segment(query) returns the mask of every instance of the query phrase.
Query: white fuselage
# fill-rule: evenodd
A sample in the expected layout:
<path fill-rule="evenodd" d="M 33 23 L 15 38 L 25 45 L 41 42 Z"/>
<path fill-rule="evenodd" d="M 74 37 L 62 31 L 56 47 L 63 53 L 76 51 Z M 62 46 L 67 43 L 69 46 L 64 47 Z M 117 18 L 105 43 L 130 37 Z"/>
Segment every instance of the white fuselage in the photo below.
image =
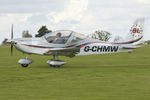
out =
<path fill-rule="evenodd" d="M 20 51 L 24 53 L 30 54 L 34 54 L 45 55 L 46 52 L 51 51 L 51 49 L 56 48 L 65 48 L 69 45 L 63 44 L 56 44 L 48 43 L 42 38 L 29 38 L 25 39 L 15 39 L 16 44 L 13 45 Z M 113 44 L 111 43 L 107 43 L 101 42 L 97 40 L 92 40 L 94 39 L 90 40 L 90 39 L 79 43 L 78 46 L 80 46 L 80 50 L 77 55 L 85 55 L 100 54 L 113 53 L 129 51 L 130 50 L 124 50 L 122 47 L 122 45 Z M 51 55 L 51 53 L 48 54 Z"/>

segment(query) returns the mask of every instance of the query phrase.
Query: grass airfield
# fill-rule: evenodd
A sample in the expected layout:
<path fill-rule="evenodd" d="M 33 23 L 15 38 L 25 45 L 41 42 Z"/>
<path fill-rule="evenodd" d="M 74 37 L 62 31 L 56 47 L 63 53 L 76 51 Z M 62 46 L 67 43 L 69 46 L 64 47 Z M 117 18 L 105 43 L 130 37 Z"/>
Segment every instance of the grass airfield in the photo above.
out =
<path fill-rule="evenodd" d="M 60 59 L 65 61 L 68 63 L 62 67 L 58 68 L 54 68 L 50 67 L 46 63 L 47 60 L 52 58 L 51 57 L 45 56 L 32 55 L 28 57 L 34 60 L 34 63 L 27 68 L 23 68 L 17 63 L 19 59 L 25 57 L 25 55 L 21 53 L 14 49 L 13 57 L 10 56 L 10 48 L 7 46 L 0 46 L 0 100 L 150 100 L 150 47 L 149 45 L 142 48 L 137 49 L 136 51 L 130 54 L 126 53 L 111 54 L 103 55 L 81 56 L 72 58 L 60 57 Z"/>

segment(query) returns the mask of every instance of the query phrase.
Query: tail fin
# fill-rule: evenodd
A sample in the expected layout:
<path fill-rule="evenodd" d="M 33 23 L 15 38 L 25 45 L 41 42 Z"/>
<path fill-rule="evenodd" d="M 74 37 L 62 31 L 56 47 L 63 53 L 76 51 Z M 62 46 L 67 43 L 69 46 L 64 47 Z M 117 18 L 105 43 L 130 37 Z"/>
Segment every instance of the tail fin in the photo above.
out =
<path fill-rule="evenodd" d="M 144 21 L 144 18 L 139 18 L 141 19 L 137 19 L 133 24 L 131 27 L 130 31 L 129 32 L 127 40 L 128 40 L 136 42 L 138 41 L 142 39 L 141 38 L 143 37 Z M 137 41 L 136 41 L 136 40 L 137 40 Z"/>
<path fill-rule="evenodd" d="M 113 42 L 116 44 L 132 44 L 130 43 L 138 44 L 143 37 L 144 33 L 143 35 L 144 23 L 144 18 L 140 18 L 142 19 L 137 19 L 133 24 L 131 27 L 131 28 L 127 37 L 125 40 L 118 42 Z"/>

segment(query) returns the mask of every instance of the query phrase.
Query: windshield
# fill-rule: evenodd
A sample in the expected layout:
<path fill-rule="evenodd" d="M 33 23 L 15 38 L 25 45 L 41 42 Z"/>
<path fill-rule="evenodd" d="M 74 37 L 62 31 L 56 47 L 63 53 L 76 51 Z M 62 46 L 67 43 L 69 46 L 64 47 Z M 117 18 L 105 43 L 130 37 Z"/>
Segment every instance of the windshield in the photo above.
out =
<path fill-rule="evenodd" d="M 49 33 L 45 36 L 45 39 L 50 43 L 61 44 L 65 44 L 70 36 L 72 32 L 73 31 L 68 31 L 62 30 L 64 31 L 57 31 Z"/>
<path fill-rule="evenodd" d="M 59 44 L 67 44 L 65 43 L 69 44 L 73 44 L 82 40 L 86 37 L 85 36 L 81 34 L 77 33 L 73 31 L 67 30 L 60 30 L 62 31 L 57 31 L 49 33 L 44 36 L 46 40 L 50 43 Z"/>
<path fill-rule="evenodd" d="M 72 32 L 72 34 L 69 39 L 68 42 L 70 44 L 74 44 L 86 38 L 85 37 L 85 36 L 81 34 L 74 32 Z M 70 41 L 69 42 L 69 40 L 70 40 Z"/>

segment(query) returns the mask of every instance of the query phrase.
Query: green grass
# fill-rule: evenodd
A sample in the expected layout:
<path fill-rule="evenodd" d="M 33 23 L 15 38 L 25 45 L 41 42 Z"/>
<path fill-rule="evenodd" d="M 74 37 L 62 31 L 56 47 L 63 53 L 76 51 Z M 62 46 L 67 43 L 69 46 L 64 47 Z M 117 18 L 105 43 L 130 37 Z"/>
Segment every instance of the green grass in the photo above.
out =
<path fill-rule="evenodd" d="M 114 54 L 101 55 L 85 56 L 76 57 L 71 59 L 64 57 L 60 57 L 60 59 L 67 61 L 67 64 L 60 68 L 52 68 L 47 65 L 46 61 L 52 57 L 32 55 L 28 57 L 33 59 L 34 63 L 27 68 L 23 68 L 16 62 L 21 58 L 26 56 L 15 50 L 12 58 L 10 55 L 10 48 L 6 46 L 1 46 L 0 49 L 0 100 L 150 100 L 150 46 L 148 46 L 138 49 L 134 52 L 130 54 L 126 53 Z"/>

